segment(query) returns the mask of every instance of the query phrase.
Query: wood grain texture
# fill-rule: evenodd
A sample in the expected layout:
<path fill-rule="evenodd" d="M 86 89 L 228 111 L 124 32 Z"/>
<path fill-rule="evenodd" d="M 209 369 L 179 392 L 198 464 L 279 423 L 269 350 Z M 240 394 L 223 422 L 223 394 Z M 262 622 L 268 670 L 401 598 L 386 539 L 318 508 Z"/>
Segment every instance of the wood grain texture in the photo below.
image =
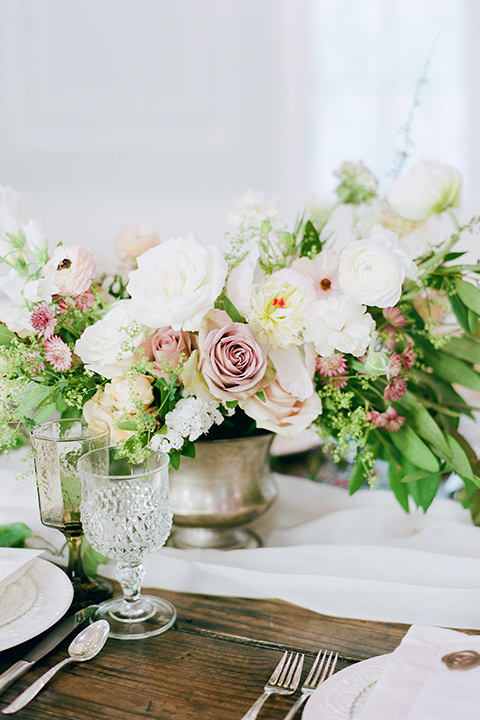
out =
<path fill-rule="evenodd" d="M 162 635 L 135 641 L 109 640 L 100 654 L 90 662 L 72 665 L 61 671 L 32 702 L 15 716 L 19 720 L 226 720 L 239 719 L 258 696 L 285 648 L 307 653 L 304 676 L 319 648 L 337 649 L 341 656 L 338 669 L 362 659 L 392 651 L 408 629 L 406 625 L 349 620 L 324 616 L 281 601 L 216 597 L 154 590 L 143 590 L 170 600 L 177 607 L 178 617 L 175 627 Z M 66 655 L 71 636 L 19 680 L 0 697 L 0 707 L 4 707 L 46 670 Z M 277 697 L 269 699 L 259 718 L 282 719 L 292 703 L 292 698 Z M 25 655 L 38 639 L 0 654 L 0 672 Z"/>

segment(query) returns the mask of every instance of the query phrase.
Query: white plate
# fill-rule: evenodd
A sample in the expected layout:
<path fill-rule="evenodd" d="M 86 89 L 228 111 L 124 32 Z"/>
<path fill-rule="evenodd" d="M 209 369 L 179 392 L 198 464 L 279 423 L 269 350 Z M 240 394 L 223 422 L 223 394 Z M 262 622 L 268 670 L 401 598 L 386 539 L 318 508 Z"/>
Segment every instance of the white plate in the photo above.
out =
<path fill-rule="evenodd" d="M 336 673 L 318 688 L 307 702 L 302 716 L 302 720 L 353 720 L 357 716 L 382 672 L 388 655 L 382 655 L 365 660 L 348 667 Z"/>
<path fill-rule="evenodd" d="M 6 584 L 2 584 L 0 592 L 0 651 L 11 648 L 34 637 L 50 627 L 65 614 L 71 604 L 73 596 L 73 587 L 67 575 L 55 565 L 41 558 L 35 558 L 11 576 Z"/>

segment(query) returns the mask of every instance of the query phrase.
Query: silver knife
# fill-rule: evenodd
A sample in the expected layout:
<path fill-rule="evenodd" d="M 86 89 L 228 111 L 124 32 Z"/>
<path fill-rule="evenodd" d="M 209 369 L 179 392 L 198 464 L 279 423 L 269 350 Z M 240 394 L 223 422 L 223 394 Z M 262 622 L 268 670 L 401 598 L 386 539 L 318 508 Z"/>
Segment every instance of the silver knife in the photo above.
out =
<path fill-rule="evenodd" d="M 30 669 L 37 661 L 43 657 L 53 649 L 76 628 L 89 618 L 97 609 L 98 605 L 91 605 L 65 618 L 58 623 L 51 632 L 46 635 L 22 660 L 16 662 L 2 674 L 0 676 L 0 694 L 4 692 L 8 687 Z"/>

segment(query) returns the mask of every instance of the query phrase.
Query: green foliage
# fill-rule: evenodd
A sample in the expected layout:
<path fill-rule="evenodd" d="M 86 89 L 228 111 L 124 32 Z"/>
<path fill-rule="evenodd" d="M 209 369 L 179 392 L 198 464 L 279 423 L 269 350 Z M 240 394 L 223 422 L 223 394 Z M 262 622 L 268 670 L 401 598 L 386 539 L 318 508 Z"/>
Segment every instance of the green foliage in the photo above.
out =
<path fill-rule="evenodd" d="M 30 537 L 32 533 L 29 527 L 23 523 L 18 522 L 0 526 L 0 547 L 9 547 L 20 548 L 24 547 L 25 540 Z"/>

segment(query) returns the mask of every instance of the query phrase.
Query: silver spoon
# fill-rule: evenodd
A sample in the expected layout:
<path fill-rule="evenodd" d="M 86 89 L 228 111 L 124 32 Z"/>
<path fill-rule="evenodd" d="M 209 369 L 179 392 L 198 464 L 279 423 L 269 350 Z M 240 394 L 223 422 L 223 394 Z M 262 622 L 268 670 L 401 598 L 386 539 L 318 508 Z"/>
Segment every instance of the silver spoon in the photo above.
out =
<path fill-rule="evenodd" d="M 81 662 L 89 660 L 98 654 L 103 647 L 108 637 L 110 626 L 106 620 L 99 620 L 88 626 L 77 635 L 71 643 L 68 649 L 69 656 L 54 666 L 46 672 L 36 681 L 24 691 L 9 705 L 1 711 L 5 714 L 12 714 L 18 711 L 27 705 L 40 691 L 53 676 L 63 667 L 69 663 L 74 662 Z"/>

